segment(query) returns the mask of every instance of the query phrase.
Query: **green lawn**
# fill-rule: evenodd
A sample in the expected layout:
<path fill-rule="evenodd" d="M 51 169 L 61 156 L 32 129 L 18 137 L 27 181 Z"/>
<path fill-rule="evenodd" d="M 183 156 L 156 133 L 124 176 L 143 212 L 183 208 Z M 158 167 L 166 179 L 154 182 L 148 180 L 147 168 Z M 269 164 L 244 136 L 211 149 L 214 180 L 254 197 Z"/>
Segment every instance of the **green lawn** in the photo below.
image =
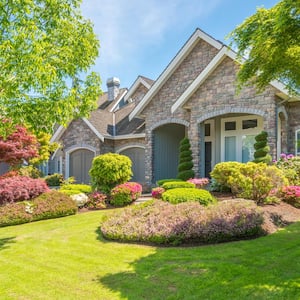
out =
<path fill-rule="evenodd" d="M 138 299 L 260 299 L 300 299 L 300 223 L 294 224 L 275 234 L 254 240 L 198 247 L 164 248 L 130 244 L 124 244 L 106 241 L 101 238 L 98 228 L 102 217 L 111 211 L 98 211 L 57 219 L 43 221 L 10 227 L 0 228 L 0 299 L 87 299 Z"/>

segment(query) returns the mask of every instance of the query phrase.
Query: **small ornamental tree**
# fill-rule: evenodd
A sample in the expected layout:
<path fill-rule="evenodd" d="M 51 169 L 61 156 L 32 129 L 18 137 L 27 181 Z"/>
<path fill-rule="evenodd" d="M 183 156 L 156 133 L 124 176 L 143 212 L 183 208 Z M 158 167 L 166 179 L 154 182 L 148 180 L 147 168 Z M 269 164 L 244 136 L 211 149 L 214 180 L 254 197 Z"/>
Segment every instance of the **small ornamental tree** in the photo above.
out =
<path fill-rule="evenodd" d="M 127 182 L 132 176 L 132 171 L 131 169 L 132 163 L 129 157 L 122 155 L 114 153 L 106 153 L 108 154 L 99 155 L 93 159 L 92 166 L 89 172 L 91 179 L 92 185 L 94 190 L 100 191 L 108 193 L 117 185 Z"/>
<path fill-rule="evenodd" d="M 263 131 L 255 137 L 256 142 L 254 145 L 255 150 L 254 154 L 254 158 L 253 162 L 258 163 L 262 162 L 268 164 L 272 161 L 272 158 L 270 154 L 269 155 L 270 149 L 270 147 L 266 144 L 268 143 L 267 139 L 268 137 L 268 133 L 264 131 Z"/>
<path fill-rule="evenodd" d="M 185 181 L 191 178 L 194 178 L 195 174 L 193 170 L 192 153 L 190 149 L 190 143 L 188 138 L 184 138 L 182 141 L 181 139 L 180 146 L 179 161 L 177 178 Z"/>
<path fill-rule="evenodd" d="M 24 127 L 17 125 L 13 131 L 9 133 L 6 137 L 0 136 L 0 162 L 4 162 L 9 164 L 13 168 L 15 168 L 22 164 L 25 160 L 27 162 L 31 159 L 38 156 L 38 142 L 36 138 L 33 134 L 29 133 L 27 129 Z"/>

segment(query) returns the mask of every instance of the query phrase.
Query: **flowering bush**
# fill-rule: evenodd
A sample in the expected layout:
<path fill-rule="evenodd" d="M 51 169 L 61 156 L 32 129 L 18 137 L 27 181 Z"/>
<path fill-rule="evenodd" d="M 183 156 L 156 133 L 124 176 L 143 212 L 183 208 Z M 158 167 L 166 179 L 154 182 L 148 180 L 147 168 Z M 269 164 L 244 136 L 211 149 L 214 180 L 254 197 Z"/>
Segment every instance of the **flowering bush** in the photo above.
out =
<path fill-rule="evenodd" d="M 287 186 L 282 188 L 281 193 L 282 200 L 298 208 L 300 208 L 300 186 Z"/>
<path fill-rule="evenodd" d="M 114 188 L 112 190 L 110 196 L 111 196 L 110 201 L 111 204 L 115 206 L 122 206 L 127 205 L 133 202 L 134 201 L 141 195 L 142 191 L 142 187 L 139 183 L 133 182 L 126 182 L 126 183 L 118 185 Z"/>
<path fill-rule="evenodd" d="M 13 202 L 28 200 L 36 197 L 43 193 L 50 191 L 50 190 L 44 180 L 40 179 L 33 179 L 29 177 L 21 176 L 13 176 L 15 177 L 10 177 L 0 180 L 0 205 Z"/>
<path fill-rule="evenodd" d="M 193 201 L 197 201 L 201 204 L 206 206 L 207 205 L 211 203 L 215 202 L 215 200 L 213 196 L 208 191 L 200 189 L 190 188 L 177 188 L 173 189 L 170 189 L 166 191 L 162 194 L 162 199 L 163 201 L 167 201 L 173 204 L 177 204 L 182 202 Z"/>
<path fill-rule="evenodd" d="M 209 179 L 207 178 L 192 178 L 186 181 L 194 184 L 195 184 L 196 188 L 202 188 L 209 184 Z"/>
<path fill-rule="evenodd" d="M 0 207 L 0 227 L 19 224 L 45 219 L 60 217 L 74 214 L 78 211 L 76 205 L 72 199 L 68 196 L 64 194 L 57 191 L 51 191 L 46 193 L 45 193 L 36 198 L 32 200 L 8 204 Z"/>
<path fill-rule="evenodd" d="M 299 156 L 295 156 L 291 154 L 286 154 L 282 153 L 278 161 L 274 161 L 274 163 L 278 168 L 282 170 L 285 176 L 289 181 L 290 186 L 291 185 L 300 185 L 300 158 Z"/>
<path fill-rule="evenodd" d="M 161 199 L 162 197 L 162 193 L 165 192 L 165 189 L 161 187 L 155 187 L 157 188 L 153 188 L 151 194 L 153 198 L 157 199 Z"/>
<path fill-rule="evenodd" d="M 153 201 L 153 200 L 139 205 L 129 207 L 115 213 L 102 223 L 101 227 L 101 231 L 104 236 L 109 239 L 125 241 L 148 242 L 160 244 L 202 243 L 211 243 L 228 241 L 253 237 L 263 234 L 262 226 L 263 220 L 262 213 L 252 201 L 242 200 L 223 201 L 215 205 L 204 207 L 196 202 L 187 202 L 174 205 L 159 200 Z"/>
<path fill-rule="evenodd" d="M 89 198 L 85 206 L 86 207 L 94 209 L 101 209 L 106 208 L 106 203 L 107 197 L 105 194 L 98 192 L 93 192 L 88 195 L 88 199 Z"/>

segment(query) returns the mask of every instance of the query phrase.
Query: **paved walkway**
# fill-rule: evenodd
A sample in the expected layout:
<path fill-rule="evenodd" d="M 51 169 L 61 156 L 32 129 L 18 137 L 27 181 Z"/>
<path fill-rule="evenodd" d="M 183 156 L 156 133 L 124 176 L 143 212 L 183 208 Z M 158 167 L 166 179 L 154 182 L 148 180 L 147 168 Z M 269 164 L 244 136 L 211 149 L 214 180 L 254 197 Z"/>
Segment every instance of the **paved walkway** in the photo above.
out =
<path fill-rule="evenodd" d="M 151 194 L 143 194 L 133 203 L 138 204 L 139 204 L 147 201 L 151 199 L 152 199 L 152 198 Z"/>

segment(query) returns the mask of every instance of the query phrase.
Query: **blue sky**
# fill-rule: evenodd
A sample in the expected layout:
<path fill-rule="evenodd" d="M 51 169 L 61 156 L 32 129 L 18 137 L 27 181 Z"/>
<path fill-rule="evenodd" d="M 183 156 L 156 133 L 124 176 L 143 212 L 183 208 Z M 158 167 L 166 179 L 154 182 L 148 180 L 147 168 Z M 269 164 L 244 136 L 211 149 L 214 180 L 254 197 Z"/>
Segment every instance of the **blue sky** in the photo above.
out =
<path fill-rule="evenodd" d="M 130 87 L 139 74 L 155 80 L 197 28 L 201 29 L 216 39 L 227 44 L 230 43 L 224 38 L 246 18 L 255 13 L 257 7 L 270 8 L 280 1 L 272 0 L 188 0 L 82 0 L 82 14 L 93 22 L 95 31 L 100 41 L 100 55 L 92 69 L 100 74 L 102 81 L 102 89 L 106 92 L 106 80 L 110 77 L 118 77 L 121 82 L 121 87 Z"/>

